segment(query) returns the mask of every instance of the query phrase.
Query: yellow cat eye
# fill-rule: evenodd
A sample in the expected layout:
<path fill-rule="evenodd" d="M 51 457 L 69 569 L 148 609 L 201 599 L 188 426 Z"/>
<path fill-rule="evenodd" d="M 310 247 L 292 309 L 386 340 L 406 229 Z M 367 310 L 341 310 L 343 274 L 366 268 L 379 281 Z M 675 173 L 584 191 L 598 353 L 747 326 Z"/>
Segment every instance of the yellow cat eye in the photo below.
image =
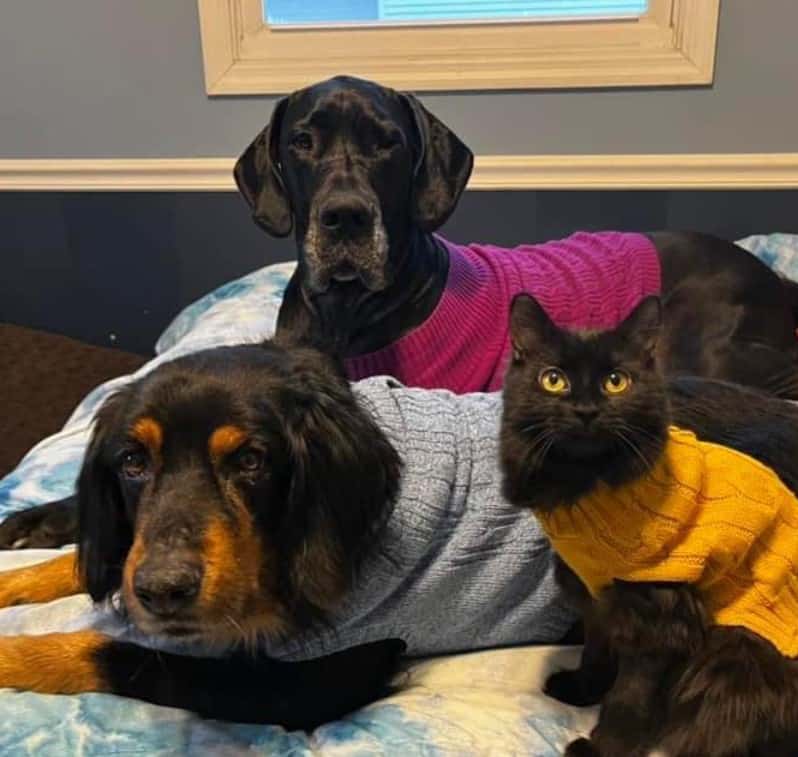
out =
<path fill-rule="evenodd" d="M 609 395 L 618 395 L 627 391 L 631 385 L 631 377 L 624 371 L 617 370 L 608 374 L 604 379 L 602 384 L 602 388 L 605 393 Z"/>
<path fill-rule="evenodd" d="M 570 391 L 570 384 L 567 377 L 562 371 L 557 368 L 550 367 L 542 370 L 539 375 L 538 382 L 542 389 L 548 393 L 553 394 L 564 394 Z"/>

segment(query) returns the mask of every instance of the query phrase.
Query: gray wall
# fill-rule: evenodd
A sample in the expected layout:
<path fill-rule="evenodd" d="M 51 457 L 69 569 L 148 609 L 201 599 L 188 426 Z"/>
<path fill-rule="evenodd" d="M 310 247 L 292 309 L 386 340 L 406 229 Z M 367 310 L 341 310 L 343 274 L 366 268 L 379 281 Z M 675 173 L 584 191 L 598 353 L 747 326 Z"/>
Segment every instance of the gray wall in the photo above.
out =
<path fill-rule="evenodd" d="M 207 98 L 204 91 L 196 0 L 1 0 L 0 11 L 0 157 L 147 157 L 232 156 L 238 154 L 271 112 L 270 98 Z M 424 98 L 429 107 L 453 127 L 479 153 L 771 152 L 798 151 L 798 2 L 794 0 L 723 0 L 715 85 L 707 88 L 643 90 L 431 95 Z"/>

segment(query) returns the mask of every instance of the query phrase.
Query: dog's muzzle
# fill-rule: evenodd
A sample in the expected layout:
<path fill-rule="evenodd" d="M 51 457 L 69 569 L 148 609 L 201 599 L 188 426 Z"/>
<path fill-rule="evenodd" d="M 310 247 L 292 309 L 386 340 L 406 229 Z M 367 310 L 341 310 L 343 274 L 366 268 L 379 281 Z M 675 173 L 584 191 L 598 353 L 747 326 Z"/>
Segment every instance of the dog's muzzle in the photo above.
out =
<path fill-rule="evenodd" d="M 303 244 L 308 274 L 308 289 L 314 294 L 326 292 L 332 285 L 358 283 L 368 291 L 379 291 L 387 285 L 386 267 L 388 260 L 388 241 L 378 203 L 354 192 L 337 192 L 325 198 L 311 214 L 311 220 Z"/>
<path fill-rule="evenodd" d="M 353 242 L 370 237 L 373 233 L 377 212 L 372 203 L 353 195 L 333 197 L 323 204 L 319 211 L 319 224 L 324 234 L 329 240 L 348 241 Z"/>

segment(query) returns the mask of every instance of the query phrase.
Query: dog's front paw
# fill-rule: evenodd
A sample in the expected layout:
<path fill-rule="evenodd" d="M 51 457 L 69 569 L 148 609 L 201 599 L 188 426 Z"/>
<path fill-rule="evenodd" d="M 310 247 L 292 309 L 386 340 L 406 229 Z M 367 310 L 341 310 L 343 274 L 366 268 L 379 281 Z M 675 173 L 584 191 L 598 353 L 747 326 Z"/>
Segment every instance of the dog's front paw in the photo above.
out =
<path fill-rule="evenodd" d="M 111 640 L 92 630 L 68 633 L 55 633 L 26 636 L 0 636 L 0 687 L 51 694 L 75 694 L 93 691 L 100 692 L 110 690 L 105 673 L 97 656 Z"/>
<path fill-rule="evenodd" d="M 74 497 L 27 509 L 13 514 L 0 523 L 0 549 L 45 548 L 54 548 L 75 542 L 77 535 L 77 510 Z"/>
<path fill-rule="evenodd" d="M 591 691 L 587 685 L 581 669 L 559 671 L 549 676 L 544 685 L 543 692 L 549 696 L 563 703 L 579 707 L 585 707 L 597 704 L 601 699 L 602 694 Z"/>
<path fill-rule="evenodd" d="M 0 572 L 0 608 L 21 604 L 46 602 L 83 592 L 82 580 L 76 566 L 74 553 L 67 553 L 61 556 L 48 561 L 12 570 Z"/>

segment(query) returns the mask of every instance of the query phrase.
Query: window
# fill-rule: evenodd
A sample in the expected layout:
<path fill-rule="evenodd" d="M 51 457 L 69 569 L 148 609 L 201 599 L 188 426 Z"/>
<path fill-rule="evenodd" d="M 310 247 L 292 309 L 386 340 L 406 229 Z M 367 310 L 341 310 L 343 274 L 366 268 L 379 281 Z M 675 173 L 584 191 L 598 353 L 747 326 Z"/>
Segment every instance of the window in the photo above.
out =
<path fill-rule="evenodd" d="M 266 0 L 264 4 L 264 17 L 269 25 L 283 28 L 306 25 L 328 26 L 333 25 L 365 25 L 451 23 L 530 22 L 636 18 L 647 12 L 648 0 L 363 0 Z"/>
<path fill-rule="evenodd" d="M 346 73 L 376 80 L 401 90 L 463 90 L 706 84 L 712 82 L 719 0 L 396 0 L 199 0 L 206 87 L 211 95 L 284 93 L 336 74 Z"/>

